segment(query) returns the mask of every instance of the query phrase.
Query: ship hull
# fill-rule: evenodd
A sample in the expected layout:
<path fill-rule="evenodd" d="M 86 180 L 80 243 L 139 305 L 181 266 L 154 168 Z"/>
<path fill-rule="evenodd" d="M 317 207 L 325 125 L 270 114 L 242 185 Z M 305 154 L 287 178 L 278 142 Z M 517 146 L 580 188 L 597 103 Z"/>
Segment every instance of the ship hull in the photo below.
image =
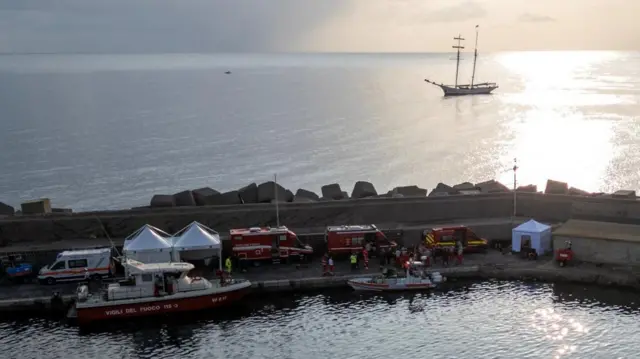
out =
<path fill-rule="evenodd" d="M 175 297 L 169 296 L 162 298 L 153 298 L 133 303 L 121 304 L 113 304 L 113 302 L 105 302 L 100 305 L 84 306 L 76 305 L 77 321 L 79 325 L 85 325 L 97 321 L 150 316 L 155 316 L 165 314 L 196 311 L 210 309 L 227 305 L 238 302 L 241 299 L 249 292 L 250 284 L 246 285 L 238 285 L 237 288 L 229 288 L 229 290 L 203 293 L 202 295 L 195 295 L 183 297 Z"/>
<path fill-rule="evenodd" d="M 471 95 L 487 95 L 492 93 L 497 87 L 483 87 L 463 88 L 459 88 L 444 86 L 440 86 L 444 93 L 444 97 L 460 96 Z"/>

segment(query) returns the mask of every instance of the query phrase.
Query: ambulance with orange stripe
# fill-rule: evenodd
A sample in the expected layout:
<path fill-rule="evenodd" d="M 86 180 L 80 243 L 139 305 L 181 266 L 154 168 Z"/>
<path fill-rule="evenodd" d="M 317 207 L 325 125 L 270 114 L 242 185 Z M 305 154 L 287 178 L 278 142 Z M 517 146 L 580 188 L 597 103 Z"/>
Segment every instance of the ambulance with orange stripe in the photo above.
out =
<path fill-rule="evenodd" d="M 115 265 L 112 256 L 112 252 L 111 248 L 102 248 L 98 249 L 77 250 L 69 251 L 64 251 L 58 254 L 56 260 L 51 264 L 40 269 L 38 279 L 41 283 L 50 285 L 57 282 L 85 280 L 85 269 L 89 274 L 90 278 L 94 280 L 101 279 L 115 274 Z"/>
<path fill-rule="evenodd" d="M 461 242 L 465 252 L 480 252 L 486 250 L 488 247 L 488 241 L 485 239 L 478 236 L 466 226 L 455 226 L 451 227 L 444 227 L 427 229 L 423 231 L 423 239 L 427 247 L 436 249 L 437 250 L 451 247 L 451 248 L 455 247 L 456 242 L 460 241 Z"/>

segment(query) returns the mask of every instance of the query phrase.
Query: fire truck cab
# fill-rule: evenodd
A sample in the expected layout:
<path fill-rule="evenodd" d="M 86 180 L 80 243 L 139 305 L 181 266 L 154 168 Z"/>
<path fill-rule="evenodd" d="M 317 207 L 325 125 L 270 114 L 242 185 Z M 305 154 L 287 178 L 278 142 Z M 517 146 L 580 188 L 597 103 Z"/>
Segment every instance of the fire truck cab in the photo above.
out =
<path fill-rule="evenodd" d="M 232 251 L 240 260 L 253 261 L 260 261 L 267 260 L 276 263 L 285 262 L 292 258 L 305 259 L 309 257 L 313 254 L 313 248 L 304 244 L 300 241 L 295 233 L 283 225 L 277 228 L 263 227 L 255 227 L 240 229 L 232 229 L 230 232 L 230 237 L 232 244 Z"/>
<path fill-rule="evenodd" d="M 325 233 L 325 240 L 327 244 L 327 249 L 331 254 L 350 253 L 360 250 L 368 243 L 372 245 L 372 253 L 378 253 L 379 250 L 385 248 L 395 248 L 398 244 L 388 239 L 374 224 L 369 225 L 355 225 L 327 226 Z"/>
<path fill-rule="evenodd" d="M 453 247 L 455 247 L 457 241 L 461 241 L 465 253 L 485 251 L 488 247 L 488 241 L 485 239 L 478 236 L 466 226 L 455 226 L 453 227 L 444 227 L 427 229 L 423 231 L 423 236 L 424 242 L 428 247 L 438 249 Z"/>

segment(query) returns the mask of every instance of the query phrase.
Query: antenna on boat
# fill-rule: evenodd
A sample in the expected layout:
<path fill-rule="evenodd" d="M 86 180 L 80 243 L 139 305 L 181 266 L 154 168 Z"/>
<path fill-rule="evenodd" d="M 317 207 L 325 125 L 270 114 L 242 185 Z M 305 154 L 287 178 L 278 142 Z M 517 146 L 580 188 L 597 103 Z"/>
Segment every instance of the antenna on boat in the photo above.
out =
<path fill-rule="evenodd" d="M 457 49 L 456 66 L 455 84 L 455 88 L 459 87 L 458 86 L 458 76 L 459 72 L 460 56 L 460 50 L 465 48 L 463 47 L 465 46 L 461 46 L 461 41 L 465 40 L 463 39 L 459 33 L 458 37 L 454 37 L 454 40 L 458 40 L 458 44 L 451 47 Z"/>
<path fill-rule="evenodd" d="M 274 174 L 274 188 L 275 198 L 276 210 L 276 214 L 277 228 L 280 228 L 279 213 L 278 195 L 277 178 L 277 174 Z"/>
<path fill-rule="evenodd" d="M 478 53 L 477 49 L 478 45 L 478 39 L 479 25 L 476 25 L 475 30 L 476 28 L 476 34 L 475 45 L 474 56 L 473 69 L 471 81 L 471 87 L 473 87 L 474 83 L 476 68 L 476 64 Z"/>

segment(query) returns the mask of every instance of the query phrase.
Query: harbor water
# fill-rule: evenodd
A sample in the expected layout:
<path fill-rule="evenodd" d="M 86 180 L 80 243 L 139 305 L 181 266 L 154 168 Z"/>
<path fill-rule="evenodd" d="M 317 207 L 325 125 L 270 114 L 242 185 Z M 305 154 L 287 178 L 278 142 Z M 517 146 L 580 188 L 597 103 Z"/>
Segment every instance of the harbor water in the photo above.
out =
<path fill-rule="evenodd" d="M 640 347 L 640 294 L 612 289 L 579 286 L 490 281 L 477 283 L 464 283 L 433 293 L 380 295 L 356 293 L 346 290 L 255 298 L 237 304 L 234 309 L 221 312 L 148 320 L 103 324 L 83 331 L 59 319 L 31 318 L 10 319 L 0 322 L 0 346 L 3 350 L 3 358 L 96 358 L 234 358 L 387 358 L 397 356 L 435 358 L 636 358 Z"/>

